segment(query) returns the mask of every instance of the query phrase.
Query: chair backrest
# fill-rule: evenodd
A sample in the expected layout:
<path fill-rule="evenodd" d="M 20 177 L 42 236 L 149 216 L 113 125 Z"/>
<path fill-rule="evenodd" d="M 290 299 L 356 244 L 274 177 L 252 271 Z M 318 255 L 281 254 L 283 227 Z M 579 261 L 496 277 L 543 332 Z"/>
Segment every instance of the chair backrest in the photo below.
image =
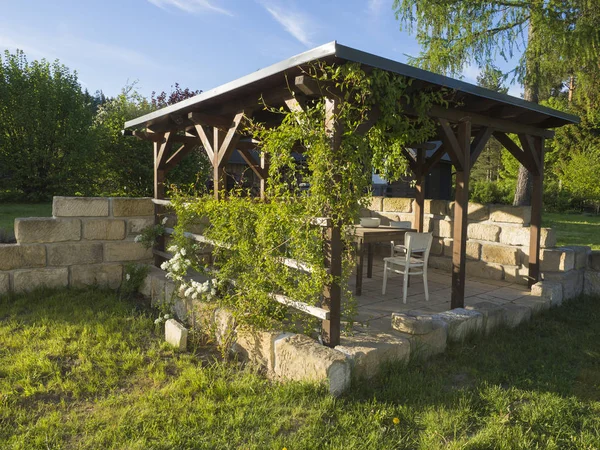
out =
<path fill-rule="evenodd" d="M 411 255 L 415 251 L 423 252 L 424 249 L 423 258 L 425 266 L 427 266 L 430 251 L 433 237 L 432 233 L 427 233 L 407 232 L 405 235 L 405 239 L 406 255 L 407 261 L 410 261 Z"/>
<path fill-rule="evenodd" d="M 410 221 L 390 221 L 390 226 L 394 228 L 411 228 L 412 224 Z"/>

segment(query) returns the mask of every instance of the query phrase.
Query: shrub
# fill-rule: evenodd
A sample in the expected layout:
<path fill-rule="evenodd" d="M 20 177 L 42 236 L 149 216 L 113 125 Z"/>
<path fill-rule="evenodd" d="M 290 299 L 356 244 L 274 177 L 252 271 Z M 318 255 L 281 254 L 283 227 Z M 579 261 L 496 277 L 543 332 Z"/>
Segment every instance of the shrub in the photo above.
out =
<path fill-rule="evenodd" d="M 470 195 L 470 199 L 471 201 L 483 204 L 494 203 L 506 203 L 507 192 L 497 183 L 493 181 L 486 181 L 482 180 L 472 183 Z"/>

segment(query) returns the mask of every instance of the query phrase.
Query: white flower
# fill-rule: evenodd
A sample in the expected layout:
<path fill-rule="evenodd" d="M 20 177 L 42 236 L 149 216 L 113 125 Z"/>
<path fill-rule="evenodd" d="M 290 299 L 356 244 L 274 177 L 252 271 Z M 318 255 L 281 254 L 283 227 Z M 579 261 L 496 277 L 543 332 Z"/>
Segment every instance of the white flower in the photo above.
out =
<path fill-rule="evenodd" d="M 162 270 L 167 271 L 169 270 L 169 261 L 166 261 L 162 263 L 160 267 L 161 267 Z"/>
<path fill-rule="evenodd" d="M 173 245 L 168 248 L 168 251 L 172 253 L 176 253 L 178 251 L 178 247 L 175 245 Z"/>
<path fill-rule="evenodd" d="M 160 317 L 158 318 L 154 321 L 155 326 L 156 325 L 157 325 L 161 323 L 162 321 L 163 320 Z"/>
<path fill-rule="evenodd" d="M 126 275 L 126 279 L 128 282 L 131 278 L 131 277 L 129 273 L 127 274 Z"/>
<path fill-rule="evenodd" d="M 142 241 L 142 235 L 136 235 L 134 239 L 134 242 L 139 243 Z"/>
<path fill-rule="evenodd" d="M 210 293 L 212 297 L 213 295 L 213 298 L 216 294 L 216 289 L 212 288 L 214 289 L 211 289 Z"/>
<path fill-rule="evenodd" d="M 179 253 L 184 256 L 186 255 L 186 249 L 184 248 L 182 248 Z"/>
<path fill-rule="evenodd" d="M 165 321 L 166 320 L 170 319 L 170 315 L 169 314 L 165 314 L 164 317 Z"/>
<path fill-rule="evenodd" d="M 162 225 L 165 225 L 167 223 L 168 219 L 168 218 L 166 215 L 162 220 Z"/>

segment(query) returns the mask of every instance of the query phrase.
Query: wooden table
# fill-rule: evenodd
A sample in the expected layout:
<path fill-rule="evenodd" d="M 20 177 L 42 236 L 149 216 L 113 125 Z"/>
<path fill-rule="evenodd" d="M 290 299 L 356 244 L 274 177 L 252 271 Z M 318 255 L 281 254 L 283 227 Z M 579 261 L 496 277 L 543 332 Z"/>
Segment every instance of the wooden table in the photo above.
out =
<path fill-rule="evenodd" d="M 404 243 L 405 232 L 414 232 L 414 229 L 398 228 L 387 226 L 380 226 L 376 228 L 369 228 L 356 225 L 354 228 L 354 236 L 357 247 L 358 262 L 356 272 L 356 280 L 355 295 L 361 295 L 362 291 L 363 264 L 364 262 L 364 248 L 366 243 L 368 260 L 367 269 L 367 277 L 372 278 L 373 253 L 372 244 L 377 243 L 393 241 L 398 244 Z"/>

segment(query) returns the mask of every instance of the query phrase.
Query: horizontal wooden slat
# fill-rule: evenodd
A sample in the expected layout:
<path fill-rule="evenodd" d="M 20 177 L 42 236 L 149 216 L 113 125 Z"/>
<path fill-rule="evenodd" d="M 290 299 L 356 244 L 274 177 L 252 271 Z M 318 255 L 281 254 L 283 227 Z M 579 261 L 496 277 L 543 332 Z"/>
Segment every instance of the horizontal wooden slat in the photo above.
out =
<path fill-rule="evenodd" d="M 304 262 L 295 259 L 282 257 L 277 257 L 276 260 L 282 264 L 288 267 L 308 273 L 314 273 L 314 268 Z"/>
<path fill-rule="evenodd" d="M 318 218 L 313 218 L 310 220 L 310 224 L 312 225 L 324 227 L 330 227 L 332 222 L 330 218 L 320 217 L 322 218 L 320 218 L 316 217 Z"/>
<path fill-rule="evenodd" d="M 174 256 L 170 253 L 166 252 L 155 249 L 152 250 L 152 251 L 154 255 L 159 256 L 168 260 L 172 258 Z"/>
<path fill-rule="evenodd" d="M 269 297 L 282 304 L 293 308 L 318 318 L 322 320 L 330 320 L 330 312 L 322 308 L 316 307 L 303 302 L 297 301 L 290 298 L 286 296 L 279 294 L 269 294 Z"/>
<path fill-rule="evenodd" d="M 153 198 L 152 201 L 153 204 L 164 206 L 169 206 L 171 205 L 171 201 L 170 200 L 158 199 Z"/>

